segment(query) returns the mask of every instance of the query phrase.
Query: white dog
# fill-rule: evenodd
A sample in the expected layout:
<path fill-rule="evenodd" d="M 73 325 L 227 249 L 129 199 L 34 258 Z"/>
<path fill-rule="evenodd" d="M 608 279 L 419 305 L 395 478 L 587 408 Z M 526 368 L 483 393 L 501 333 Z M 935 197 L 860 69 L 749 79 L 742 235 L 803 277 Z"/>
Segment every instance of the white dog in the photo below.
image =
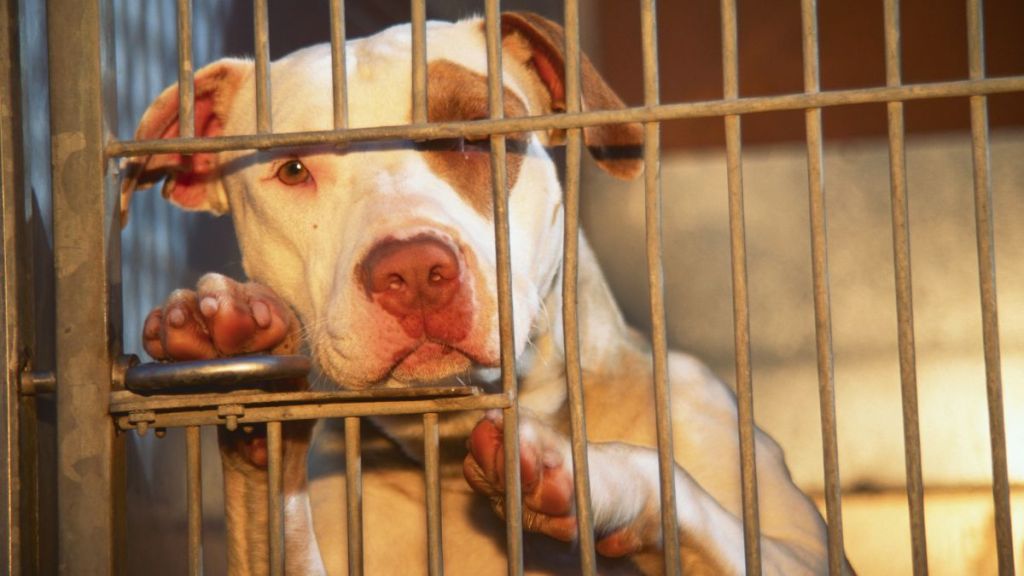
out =
<path fill-rule="evenodd" d="M 177 291 L 145 321 L 144 345 L 154 358 L 173 360 L 221 357 L 245 352 L 309 350 L 326 380 L 353 389 L 441 382 L 496 387 L 499 354 L 490 160 L 485 141 L 458 140 L 425 144 L 403 143 L 263 151 L 157 155 L 130 163 L 122 207 L 136 187 L 167 178 L 162 192 L 185 209 L 232 214 L 250 284 L 208 274 L 195 290 Z M 573 498 L 561 327 L 562 190 L 546 147 L 563 135 L 552 133 L 510 135 L 508 168 L 516 357 L 520 381 L 522 473 L 527 538 L 526 565 L 531 573 L 563 573 L 575 567 Z M 660 530 L 650 351 L 641 338 L 626 326 L 587 243 L 581 238 L 579 307 L 591 478 L 598 548 L 604 573 L 659 572 Z M 687 574 L 744 572 L 736 403 L 733 394 L 696 359 L 672 352 L 669 365 L 681 550 Z M 496 415 L 465 413 L 442 417 L 445 567 L 451 574 L 497 574 L 504 570 L 503 523 L 492 511 L 502 499 L 502 420 Z M 368 574 L 408 574 L 426 571 L 419 418 L 375 418 L 381 437 L 367 439 L 364 449 L 365 564 Z M 287 567 L 293 575 L 344 572 L 344 484 L 330 474 L 330 460 L 343 461 L 329 435 L 311 443 L 311 423 L 285 423 Z M 756 443 L 764 566 L 770 574 L 818 574 L 826 572 L 825 525 L 812 503 L 792 484 L 778 444 L 758 430 Z M 349 120 L 352 127 L 407 124 L 411 121 L 410 27 L 404 24 L 347 44 Z M 509 13 L 502 20 L 506 117 L 545 114 L 564 109 L 562 29 L 537 15 Z M 488 117 L 484 26 L 480 18 L 453 23 L 430 22 L 427 34 L 430 121 L 470 120 Z M 231 574 L 256 574 L 266 571 L 266 443 L 259 433 L 222 433 Z M 271 65 L 273 126 L 277 133 L 332 129 L 331 59 L 328 45 L 300 50 Z M 206 66 L 195 75 L 197 136 L 235 135 L 255 132 L 253 62 L 229 59 Z M 614 147 L 638 147 L 643 132 L 633 124 L 586 128 L 584 140 L 602 167 L 617 177 L 634 177 L 643 168 L 635 156 L 614 154 Z M 138 139 L 178 136 L 177 88 L 172 86 L 153 103 L 139 124 Z M 586 110 L 623 106 L 586 60 L 582 82 Z M 307 484 L 307 454 L 318 479 Z"/>

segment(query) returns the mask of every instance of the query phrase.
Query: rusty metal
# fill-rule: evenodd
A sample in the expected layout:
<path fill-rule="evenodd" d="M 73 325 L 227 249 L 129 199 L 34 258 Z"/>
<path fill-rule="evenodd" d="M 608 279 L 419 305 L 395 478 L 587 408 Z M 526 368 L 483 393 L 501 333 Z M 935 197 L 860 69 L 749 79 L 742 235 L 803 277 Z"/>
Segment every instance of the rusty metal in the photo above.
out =
<path fill-rule="evenodd" d="M 255 43 L 254 47 L 255 57 L 256 110 L 257 134 L 267 134 L 272 132 L 271 95 L 271 88 L 269 54 L 269 34 L 267 9 L 267 0 L 254 0 L 254 35 Z"/>
<path fill-rule="evenodd" d="M 330 0 L 331 53 L 332 57 L 332 87 L 334 122 L 334 128 L 338 130 L 346 128 L 348 123 L 347 118 L 347 81 L 346 50 L 345 46 L 346 40 L 344 5 L 344 0 Z"/>
<path fill-rule="evenodd" d="M 923 483 L 917 395 L 916 355 L 913 312 L 910 240 L 903 102 L 889 102 L 887 106 L 894 260 L 897 312 L 898 345 L 899 349 L 907 489 L 914 574 L 920 576 L 928 574 Z M 902 82 L 899 10 L 899 0 L 885 0 L 886 86 L 900 86 Z"/>
<path fill-rule="evenodd" d="M 340 131 L 312 131 L 269 135 L 263 134 L 188 139 L 178 138 L 133 141 L 113 140 L 107 143 L 106 154 L 111 157 L 136 156 L 175 152 L 187 153 L 270 148 L 334 145 L 375 140 L 421 140 L 460 137 L 484 137 L 494 134 L 576 128 L 628 122 L 650 122 L 820 108 L 875 103 L 998 94 L 1024 91 L 1024 76 L 1005 77 L 847 90 L 694 102 L 663 104 L 614 110 L 599 110 L 568 114 L 551 114 L 503 119 L 493 119 L 431 124 L 418 124 L 356 128 Z"/>
<path fill-rule="evenodd" d="M 660 172 L 660 124 L 656 122 L 645 122 L 643 151 L 644 171 L 646 253 L 651 320 L 653 379 L 660 489 L 662 535 L 665 571 L 669 574 L 677 574 L 681 569 L 675 484 L 675 471 L 670 390 L 668 382 L 668 354 L 664 294 L 664 265 L 662 231 L 662 202 Z M 641 4 L 641 23 L 643 42 L 644 103 L 649 108 L 659 106 L 659 96 L 656 45 L 657 24 L 654 0 L 647 0 Z"/>
<path fill-rule="evenodd" d="M 581 156 L 582 152 L 582 129 L 573 128 L 566 131 L 566 167 L 564 189 L 564 232 L 562 286 L 566 382 L 568 395 L 575 498 L 581 571 L 585 574 L 596 574 L 596 552 L 589 475 L 584 398 L 580 352 L 578 306 L 579 214 Z M 567 114 L 578 113 L 582 110 L 581 94 L 578 2 L 571 0 L 565 3 L 565 106 Z"/>
<path fill-rule="evenodd" d="M 179 114 L 179 132 L 181 137 L 186 138 L 194 137 L 195 133 L 194 106 L 193 60 L 192 55 L 192 5 L 191 0 L 178 0 L 177 5 L 178 60 Z"/>
<path fill-rule="evenodd" d="M 425 413 L 423 419 L 424 471 L 427 526 L 428 573 L 432 576 L 440 576 L 444 574 L 443 560 L 440 470 L 440 443 L 437 413 Z"/>
<path fill-rule="evenodd" d="M 996 288 L 995 250 L 989 145 L 987 99 L 982 94 L 970 97 L 971 129 L 973 160 L 975 216 L 983 333 L 983 340 L 993 477 L 993 492 L 997 556 L 1000 576 L 1014 575 L 1014 563 L 1005 424 L 999 338 L 999 323 Z M 967 0 L 969 75 L 973 81 L 985 77 L 983 15 L 981 0 Z"/>
<path fill-rule="evenodd" d="M 236 425 L 262 422 L 381 415 L 414 414 L 471 410 L 506 409 L 512 405 L 512 399 L 505 393 L 428 399 L 386 399 L 368 397 L 361 401 L 342 395 L 332 397 L 327 393 L 268 393 L 236 396 L 219 394 L 211 394 L 200 397 L 195 395 L 160 399 L 152 404 L 142 403 L 134 410 L 128 408 L 133 402 L 112 407 L 119 429 L 135 428 L 129 414 L 140 410 L 153 412 L 154 417 L 149 426 L 161 428 L 195 425 L 227 424 L 230 430 Z M 224 407 L 230 408 L 226 413 Z"/>
<path fill-rule="evenodd" d="M 348 559 L 348 576 L 361 576 L 363 572 L 362 474 L 360 435 L 360 419 L 356 417 L 346 417 L 345 422 L 346 496 L 346 507 Z"/>
<path fill-rule="evenodd" d="M 756 576 L 762 572 L 758 491 L 757 486 L 753 390 L 750 339 L 750 328 L 742 165 L 741 119 L 736 115 L 729 115 L 724 118 L 726 141 L 728 201 L 729 211 L 736 378 L 737 408 L 743 512 L 743 522 L 746 574 Z M 736 4 L 734 0 L 723 0 L 721 4 L 724 96 L 727 100 L 739 98 L 738 59 L 738 42 Z"/>
<path fill-rule="evenodd" d="M 269 421 L 266 425 L 268 464 L 268 526 L 270 572 L 270 576 L 284 576 L 286 560 L 285 555 L 285 529 L 283 480 L 284 476 L 283 457 L 282 425 L 280 421 Z"/>
<path fill-rule="evenodd" d="M 57 475 L 59 570 L 61 574 L 116 574 L 123 567 L 124 539 L 123 497 L 124 491 L 123 437 L 118 437 L 108 412 L 115 348 L 119 347 L 120 305 L 119 196 L 113 163 L 104 155 L 104 145 L 115 127 L 112 83 L 105 82 L 108 72 L 113 70 L 112 6 L 105 0 L 79 0 L 48 4 L 47 19 L 51 94 L 72 94 L 76 97 L 50 99 L 53 198 L 53 239 L 56 273 L 56 374 L 60 385 L 57 391 L 58 470 Z"/>
<path fill-rule="evenodd" d="M 522 500 L 520 478 L 518 389 L 514 337 L 514 323 L 512 292 L 506 145 L 505 137 L 498 135 L 490 135 L 491 148 L 490 155 L 495 228 L 496 276 L 499 317 L 500 360 L 502 391 L 512 401 L 503 409 L 503 432 L 505 475 L 505 500 L 507 568 L 510 575 L 523 573 L 522 514 Z M 497 0 L 488 0 L 485 4 L 485 34 L 486 38 L 489 116 L 492 120 L 504 118 L 502 60 L 499 4 Z"/>
<path fill-rule="evenodd" d="M 186 429 L 186 458 L 188 537 L 188 568 L 190 576 L 201 576 L 203 572 L 202 508 L 202 478 L 200 436 L 201 427 L 191 426 Z"/>
<path fill-rule="evenodd" d="M 20 446 L 23 432 L 21 411 L 27 373 L 22 371 L 26 361 L 25 349 L 31 342 L 31 292 L 26 285 L 28 261 L 26 254 L 24 164 L 22 142 L 19 17 L 19 2 L 0 2 L 0 47 L 5 57 L 0 59 L 0 202 L 0 236 L 3 240 L 0 255 L 0 342 L 3 372 L 0 396 L 0 497 L 0 540 L 5 544 L 0 559 L 0 573 L 19 574 L 26 563 L 32 567 L 31 560 L 22 556 L 37 555 L 35 529 L 33 525 L 35 502 L 28 499 L 36 493 L 31 478 L 27 478 L 32 466 L 23 467 Z M 26 455 L 35 458 L 34 451 Z"/>
<path fill-rule="evenodd" d="M 805 111 L 810 206 L 812 274 L 823 452 L 826 510 L 828 530 L 829 573 L 833 576 L 841 574 L 844 555 L 841 507 L 841 487 L 839 478 L 833 350 L 828 258 L 827 216 L 823 158 L 821 108 L 810 108 Z M 816 0 L 801 0 L 801 14 L 803 43 L 805 92 L 816 95 L 820 91 Z"/>
<path fill-rule="evenodd" d="M 411 63 L 412 75 L 412 113 L 413 122 L 421 124 L 427 122 L 427 89 L 426 20 L 426 13 L 425 0 L 412 0 L 411 7 L 411 25 L 412 47 Z"/>
<path fill-rule="evenodd" d="M 22 371 L 19 376 L 20 395 L 25 396 L 30 396 L 40 394 L 53 394 L 56 390 L 56 375 L 51 371 L 40 371 L 32 372 Z"/>

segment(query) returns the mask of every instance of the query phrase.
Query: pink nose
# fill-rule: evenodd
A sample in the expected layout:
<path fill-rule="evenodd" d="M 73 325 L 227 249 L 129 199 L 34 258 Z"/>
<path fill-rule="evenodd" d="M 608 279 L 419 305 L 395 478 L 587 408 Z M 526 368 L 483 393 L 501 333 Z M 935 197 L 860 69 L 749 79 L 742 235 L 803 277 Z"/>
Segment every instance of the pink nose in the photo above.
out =
<path fill-rule="evenodd" d="M 458 258 L 451 248 L 441 241 L 430 237 L 420 237 L 407 240 L 393 240 L 380 243 L 370 251 L 363 263 L 363 278 L 366 290 L 386 311 L 397 317 L 434 312 L 445 308 L 460 290 L 461 267 Z"/>

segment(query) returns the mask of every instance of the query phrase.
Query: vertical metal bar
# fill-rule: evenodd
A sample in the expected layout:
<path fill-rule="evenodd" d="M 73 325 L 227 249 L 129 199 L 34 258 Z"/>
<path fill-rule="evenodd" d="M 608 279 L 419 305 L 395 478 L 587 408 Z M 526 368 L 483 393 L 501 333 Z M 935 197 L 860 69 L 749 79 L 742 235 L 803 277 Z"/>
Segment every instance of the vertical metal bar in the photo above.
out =
<path fill-rule="evenodd" d="M 444 571 L 443 566 L 440 477 L 440 467 L 438 419 L 438 413 L 428 413 L 423 416 L 424 464 L 426 505 L 427 509 L 428 561 L 428 573 L 432 576 L 442 575 Z"/>
<path fill-rule="evenodd" d="M 283 454 L 282 431 L 280 422 L 268 422 L 266 426 L 268 458 L 268 505 L 269 513 L 268 518 L 270 575 L 275 576 L 283 576 L 285 569 L 285 536 L 284 513 L 283 474 Z"/>
<path fill-rule="evenodd" d="M 412 0 L 411 9 L 412 43 L 412 81 L 413 123 L 427 123 L 427 89 L 426 42 L 425 22 L 426 18 L 425 0 Z"/>
<path fill-rule="evenodd" d="M 111 5 L 105 0 L 81 0 L 47 4 L 52 162 L 54 244 L 56 279 L 56 346 L 58 461 L 57 477 L 59 568 L 61 574 L 116 574 L 123 568 L 123 439 L 118 437 L 108 411 L 114 356 L 119 353 L 120 303 L 118 197 L 113 164 L 105 158 L 103 144 L 116 127 L 113 85 Z"/>
<path fill-rule="evenodd" d="M 580 353 L 578 308 L 579 196 L 582 136 L 582 129 L 567 129 L 566 168 L 564 192 L 564 245 L 562 294 L 563 298 L 563 322 L 567 386 L 568 391 L 575 497 L 581 569 L 583 574 L 596 574 L 596 555 L 589 476 L 584 397 Z M 567 0 L 564 9 L 565 49 L 565 105 L 568 114 L 581 112 L 579 28 L 579 8 L 577 0 Z"/>
<path fill-rule="evenodd" d="M 29 573 L 38 568 L 32 564 L 30 558 L 23 558 L 23 543 L 35 554 L 35 542 L 31 528 L 21 518 L 31 518 L 33 511 L 22 508 L 23 497 L 34 493 L 32 486 L 22 486 L 23 470 L 21 466 L 19 444 L 22 433 L 20 412 L 19 382 L 21 370 L 26 359 L 23 349 L 31 340 L 23 314 L 29 311 L 27 297 L 30 293 L 25 284 L 29 277 L 23 265 L 27 261 L 24 228 L 25 217 L 24 156 L 22 149 L 20 57 L 18 1 L 0 2 L 0 49 L 6 57 L 0 60 L 0 212 L 0 235 L 3 245 L 0 254 L 0 273 L 3 277 L 0 289 L 0 345 L 3 366 L 2 393 L 0 397 L 0 461 L 3 467 L 0 477 L 1 516 L 0 541 L 4 542 L 0 571 L 7 574 Z"/>
<path fill-rule="evenodd" d="M 269 36 L 267 8 L 267 0 L 254 0 L 255 75 L 256 85 L 257 133 L 268 133 L 272 131 L 271 101 L 271 84 L 269 72 Z"/>
<path fill-rule="evenodd" d="M 995 265 L 995 247 L 990 164 L 987 98 L 983 96 L 971 96 L 970 102 L 974 176 L 974 195 L 983 331 L 983 337 L 993 474 L 993 492 L 998 563 L 1000 576 L 1014 575 L 1014 563 L 1002 384 Z M 970 79 L 979 80 L 985 78 L 983 11 L 981 0 L 967 0 L 969 67 Z"/>
<path fill-rule="evenodd" d="M 839 479 L 831 318 L 828 261 L 827 216 L 825 199 L 821 115 L 820 107 L 805 111 L 808 158 L 809 196 L 811 228 L 812 268 L 819 386 L 823 447 L 826 511 L 828 527 L 829 574 L 840 575 L 843 563 L 843 544 L 841 502 L 841 487 Z M 802 0 L 801 5 L 805 93 L 816 93 L 820 91 L 816 0 Z"/>
<path fill-rule="evenodd" d="M 499 311 L 500 359 L 503 391 L 513 400 L 511 406 L 503 411 L 503 431 L 506 482 L 505 505 L 507 534 L 508 574 L 522 574 L 524 568 L 522 544 L 522 499 L 520 482 L 518 385 L 516 376 L 512 294 L 511 287 L 511 265 L 505 136 L 491 135 L 492 192 L 494 197 L 494 211 L 497 270 L 497 287 Z M 485 4 L 485 25 L 488 67 L 488 89 L 490 118 L 499 119 L 504 117 L 499 0 L 487 0 Z"/>
<path fill-rule="evenodd" d="M 115 574 L 123 567 L 123 490 L 124 486 L 123 439 L 117 437 L 108 409 L 114 355 L 119 353 L 120 304 L 118 198 L 112 163 L 105 158 L 103 146 L 116 124 L 112 87 L 113 53 L 110 3 L 102 0 L 82 0 L 48 4 L 47 15 L 51 99 L 50 104 L 54 210 L 53 214 L 56 281 L 56 347 L 58 458 L 57 479 L 59 562 L 60 574 Z"/>
<path fill-rule="evenodd" d="M 342 129 L 347 127 L 347 100 L 346 96 L 347 86 L 345 45 L 346 41 L 344 0 L 330 0 L 330 5 L 332 64 L 332 78 L 334 121 L 334 129 Z"/>
<path fill-rule="evenodd" d="M 907 188 L 903 102 L 887 102 L 894 260 L 903 416 L 906 474 L 914 575 L 921 576 L 928 574 L 926 542 L 916 369 L 916 357 L 912 292 L 912 273 L 910 251 L 909 212 Z M 899 0 L 885 0 L 886 86 L 901 86 L 901 60 Z"/>
<path fill-rule="evenodd" d="M 681 568 L 675 483 L 675 472 L 670 393 L 668 385 L 667 347 L 663 278 L 663 256 L 660 166 L 660 124 L 656 122 L 644 123 L 644 155 L 646 248 L 652 327 L 653 379 L 658 447 L 662 531 L 666 574 L 679 574 Z M 645 0 L 641 5 L 642 46 L 643 56 L 644 96 L 645 106 L 656 106 L 659 101 L 656 7 L 654 0 Z"/>
<path fill-rule="evenodd" d="M 746 572 L 750 575 L 758 575 L 762 572 L 758 493 L 757 486 L 753 394 L 751 360 L 749 308 L 742 168 L 741 118 L 737 115 L 725 116 L 727 168 L 734 318 L 734 331 L 739 440 Z M 735 0 L 721 0 L 724 99 L 735 99 L 739 97 L 738 82 L 738 40 L 736 7 Z"/>
<path fill-rule="evenodd" d="M 345 422 L 346 486 L 347 515 L 348 575 L 353 576 L 361 576 L 363 572 L 363 547 L 361 462 L 360 421 L 359 417 L 346 417 Z"/>
<path fill-rule="evenodd" d="M 194 118 L 194 94 L 192 44 L 192 11 L 191 0 L 178 0 L 177 5 L 178 43 L 179 124 L 180 137 L 189 138 L 194 136 L 195 123 Z"/>
<path fill-rule="evenodd" d="M 200 434 L 200 426 L 190 426 L 186 428 L 187 484 L 188 547 L 189 574 L 193 576 L 200 576 L 203 572 L 202 524 L 202 480 Z"/>

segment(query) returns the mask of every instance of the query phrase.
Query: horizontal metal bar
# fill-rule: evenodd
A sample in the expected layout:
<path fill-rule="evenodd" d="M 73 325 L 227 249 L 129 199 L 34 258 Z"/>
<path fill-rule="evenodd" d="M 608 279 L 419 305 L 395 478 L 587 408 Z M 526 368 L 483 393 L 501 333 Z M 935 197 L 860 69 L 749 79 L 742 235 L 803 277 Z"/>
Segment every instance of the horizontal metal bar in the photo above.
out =
<path fill-rule="evenodd" d="M 109 157 L 132 156 L 178 152 L 187 153 L 327 145 L 338 145 L 359 141 L 409 139 L 424 140 L 554 129 L 566 129 L 627 122 L 651 122 L 851 105 L 940 98 L 948 98 L 1024 91 L 1024 75 L 1001 78 L 959 81 L 814 93 L 668 104 L 653 106 L 563 114 L 456 122 L 441 124 L 419 124 L 371 127 L 337 131 L 324 131 L 186 139 L 182 138 L 135 141 L 111 140 L 105 148 Z"/>
<path fill-rule="evenodd" d="M 152 396 L 142 395 L 126 391 L 118 391 L 111 394 L 110 411 L 114 414 L 143 411 L 162 410 L 183 410 L 193 408 L 206 408 L 227 405 L 247 405 L 315 403 L 366 402 L 397 400 L 425 400 L 448 397 L 475 396 L 480 394 L 480 388 L 459 386 L 438 386 L 434 387 L 386 388 L 359 390 L 341 390 L 321 392 L 270 392 L 243 390 L 224 393 L 182 394 Z"/>
<path fill-rule="evenodd" d="M 215 386 L 219 388 L 237 387 L 241 385 L 250 386 L 254 383 L 304 377 L 311 370 L 311 361 L 308 357 L 299 355 L 253 355 L 247 356 L 206 360 L 163 363 L 145 363 L 129 368 L 125 377 L 125 387 L 132 391 L 148 392 L 177 389 Z"/>
<path fill-rule="evenodd" d="M 362 402 L 318 402 L 300 398 L 271 405 L 237 405 L 226 399 L 219 405 L 234 407 L 232 416 L 239 425 L 275 421 L 308 420 L 324 418 L 343 418 L 355 416 L 398 415 L 509 408 L 512 404 L 509 394 L 498 393 L 485 395 L 417 400 L 401 400 Z M 144 423 L 146 428 L 168 428 L 195 425 L 214 425 L 225 424 L 225 419 L 217 406 L 160 412 L 155 410 L 127 413 L 119 412 L 116 416 L 118 426 L 124 430 L 135 428 L 141 414 L 145 416 Z"/>
<path fill-rule="evenodd" d="M 36 371 L 34 372 L 21 372 L 19 379 L 19 394 L 24 395 L 49 394 L 56 392 L 56 375 L 51 371 Z"/>

